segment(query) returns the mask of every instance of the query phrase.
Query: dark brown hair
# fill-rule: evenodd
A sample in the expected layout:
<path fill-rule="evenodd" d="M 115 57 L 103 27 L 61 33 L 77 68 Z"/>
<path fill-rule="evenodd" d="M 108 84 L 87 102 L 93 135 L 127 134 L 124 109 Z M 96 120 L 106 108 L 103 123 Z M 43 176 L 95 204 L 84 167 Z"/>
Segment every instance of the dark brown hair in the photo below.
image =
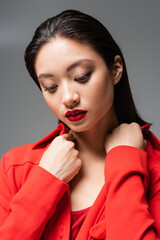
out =
<path fill-rule="evenodd" d="M 140 116 L 135 106 L 129 84 L 125 61 L 122 53 L 119 47 L 114 40 L 111 35 L 105 27 L 96 19 L 86 14 L 76 10 L 66 10 L 55 16 L 44 21 L 36 30 L 32 40 L 26 49 L 25 54 L 25 60 L 27 69 L 33 79 L 41 91 L 41 88 L 36 74 L 34 65 L 36 56 L 38 52 L 42 46 L 56 37 L 59 36 L 75 40 L 76 41 L 89 44 L 103 59 L 109 69 L 112 69 L 114 63 L 114 59 L 116 55 L 122 56 L 121 57 L 123 65 L 123 73 L 121 79 L 118 84 L 114 85 L 114 105 L 115 109 L 118 119 L 119 123 L 126 123 L 137 122 L 141 126 L 147 123 Z"/>

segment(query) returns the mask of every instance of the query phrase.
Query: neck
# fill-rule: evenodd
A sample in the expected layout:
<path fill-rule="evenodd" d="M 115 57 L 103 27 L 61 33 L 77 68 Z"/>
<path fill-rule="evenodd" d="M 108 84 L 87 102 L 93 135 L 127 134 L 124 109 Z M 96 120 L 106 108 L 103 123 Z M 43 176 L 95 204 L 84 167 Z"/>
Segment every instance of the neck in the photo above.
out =
<path fill-rule="evenodd" d="M 111 109 L 105 117 L 98 123 L 92 128 L 86 131 L 82 132 L 73 132 L 74 137 L 75 135 L 76 141 L 76 147 L 78 151 L 82 154 L 83 153 L 88 153 L 93 154 L 98 156 L 106 154 L 105 153 L 105 147 L 104 149 L 105 138 L 108 133 L 111 133 L 113 129 L 119 125 L 118 122 L 114 109 Z"/>

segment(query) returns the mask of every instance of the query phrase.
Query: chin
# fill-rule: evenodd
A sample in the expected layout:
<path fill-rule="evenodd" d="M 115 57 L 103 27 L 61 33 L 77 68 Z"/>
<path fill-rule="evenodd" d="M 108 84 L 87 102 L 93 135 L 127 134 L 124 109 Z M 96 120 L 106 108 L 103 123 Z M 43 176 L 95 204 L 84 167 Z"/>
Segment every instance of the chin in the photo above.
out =
<path fill-rule="evenodd" d="M 89 130 L 89 128 L 81 126 L 77 126 L 79 125 L 75 126 L 69 126 L 70 129 L 75 132 L 83 132 Z"/>
<path fill-rule="evenodd" d="M 82 132 L 85 132 L 90 130 L 95 127 L 97 123 L 94 124 L 88 123 L 89 124 L 85 123 L 78 123 L 77 121 L 77 123 L 73 125 L 71 124 L 69 125 L 68 123 L 68 126 L 71 130 L 75 132 L 80 132 L 78 133 Z"/>

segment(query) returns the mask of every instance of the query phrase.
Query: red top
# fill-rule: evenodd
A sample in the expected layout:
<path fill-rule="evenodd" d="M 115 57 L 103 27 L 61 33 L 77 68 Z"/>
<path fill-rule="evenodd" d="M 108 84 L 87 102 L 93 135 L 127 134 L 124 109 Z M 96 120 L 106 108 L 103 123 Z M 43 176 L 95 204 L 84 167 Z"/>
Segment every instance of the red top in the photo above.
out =
<path fill-rule="evenodd" d="M 106 154 L 104 173 L 105 181 L 104 185 L 88 213 L 76 236 L 76 240 L 91 240 L 95 239 L 118 240 L 156 240 L 160 239 L 160 142 L 156 137 L 149 129 L 149 125 L 144 125 L 142 129 L 144 136 L 147 141 L 147 147 L 145 151 L 131 146 L 119 146 L 112 149 Z M 55 239 L 70 240 L 71 220 L 71 202 L 69 185 L 59 179 L 44 169 L 39 166 L 39 162 L 44 152 L 55 137 L 67 132 L 62 122 L 53 132 L 35 144 L 29 144 L 13 148 L 3 155 L 0 165 L 0 239 L 7 240 L 51 240 Z"/>
<path fill-rule="evenodd" d="M 77 235 L 79 230 L 80 230 L 81 226 L 82 225 L 84 220 L 86 217 L 88 212 L 91 207 L 87 207 L 89 208 L 86 208 L 82 210 L 76 211 L 72 211 L 71 214 L 71 236 L 70 240 L 75 240 L 75 239 Z"/>

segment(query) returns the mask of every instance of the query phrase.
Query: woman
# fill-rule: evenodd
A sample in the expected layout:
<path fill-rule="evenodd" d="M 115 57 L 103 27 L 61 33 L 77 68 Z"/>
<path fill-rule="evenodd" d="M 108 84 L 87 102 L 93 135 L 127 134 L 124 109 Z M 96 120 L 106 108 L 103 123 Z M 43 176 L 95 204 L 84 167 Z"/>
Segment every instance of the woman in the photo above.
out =
<path fill-rule="evenodd" d="M 136 110 L 129 86 L 125 63 L 122 53 L 110 34 L 102 24 L 92 17 L 80 12 L 72 10 L 67 10 L 47 20 L 38 27 L 32 40 L 26 49 L 25 56 L 26 66 L 31 76 L 41 91 L 47 104 L 60 121 L 55 130 L 35 144 L 29 144 L 18 147 L 12 149 L 2 157 L 0 173 L 0 238 L 5 240 L 14 239 L 75 239 L 79 240 L 92 239 L 124 240 L 133 239 L 141 239 L 154 240 L 160 238 L 160 142 L 149 129 L 150 125 L 140 118 Z"/>

